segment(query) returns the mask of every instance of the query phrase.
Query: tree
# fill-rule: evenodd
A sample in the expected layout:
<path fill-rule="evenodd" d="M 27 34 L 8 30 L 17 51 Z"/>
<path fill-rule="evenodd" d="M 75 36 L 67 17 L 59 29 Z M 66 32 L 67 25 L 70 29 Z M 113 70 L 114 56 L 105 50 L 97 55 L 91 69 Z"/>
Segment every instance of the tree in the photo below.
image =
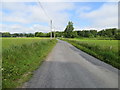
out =
<path fill-rule="evenodd" d="M 2 37 L 11 37 L 10 33 L 8 32 L 4 32 L 6 33 L 2 33 Z"/>
<path fill-rule="evenodd" d="M 35 36 L 38 37 L 40 37 L 44 34 L 41 32 L 35 32 Z"/>
<path fill-rule="evenodd" d="M 49 33 L 46 33 L 46 37 L 50 37 L 50 33 L 51 35 L 50 31 Z"/>
<path fill-rule="evenodd" d="M 85 32 L 84 30 L 85 34 L 84 37 L 93 37 L 93 35 L 90 31 L 86 30 Z"/>
<path fill-rule="evenodd" d="M 80 37 L 84 37 L 85 33 L 85 31 L 77 31 L 78 36 Z"/>
<path fill-rule="evenodd" d="M 101 36 L 106 36 L 105 31 L 106 30 L 102 30 L 98 32 L 98 35 Z"/>
<path fill-rule="evenodd" d="M 120 33 L 119 33 L 115 35 L 115 39 L 120 40 Z"/>
<path fill-rule="evenodd" d="M 20 33 L 19 36 L 22 37 L 25 35 L 22 33 Z"/>
<path fill-rule="evenodd" d="M 34 34 L 30 33 L 29 34 L 28 32 L 27 37 L 34 37 Z"/>
<path fill-rule="evenodd" d="M 120 40 L 120 29 L 118 29 L 118 31 L 115 35 L 115 39 Z"/>
<path fill-rule="evenodd" d="M 2 37 L 2 32 L 0 32 L 0 37 Z"/>
<path fill-rule="evenodd" d="M 19 34 L 18 33 L 14 33 L 13 35 L 12 33 L 12 37 L 19 37 Z"/>
<path fill-rule="evenodd" d="M 64 32 L 56 31 L 55 33 L 56 37 L 62 37 Z"/>
<path fill-rule="evenodd" d="M 91 34 L 95 37 L 97 36 L 97 30 L 90 30 Z"/>
<path fill-rule="evenodd" d="M 71 34 L 71 38 L 77 38 L 78 36 L 77 31 L 73 31 Z"/>
<path fill-rule="evenodd" d="M 69 21 L 67 26 L 66 27 L 64 31 L 64 36 L 67 38 L 71 38 L 72 37 L 72 33 L 74 29 L 73 24 L 73 23 Z"/>
<path fill-rule="evenodd" d="M 110 29 L 106 29 L 105 32 L 105 36 L 110 37 L 114 36 L 112 34 L 112 30 Z"/>

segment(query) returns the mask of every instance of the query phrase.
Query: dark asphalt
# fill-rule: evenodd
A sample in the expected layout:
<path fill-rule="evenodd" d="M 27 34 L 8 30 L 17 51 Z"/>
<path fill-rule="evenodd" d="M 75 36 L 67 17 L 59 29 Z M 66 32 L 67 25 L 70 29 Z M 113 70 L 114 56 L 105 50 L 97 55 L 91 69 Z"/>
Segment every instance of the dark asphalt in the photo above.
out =
<path fill-rule="evenodd" d="M 118 70 L 115 68 L 93 57 L 79 50 L 70 44 L 66 42 L 59 40 L 58 41 L 58 42 L 52 51 L 46 59 L 44 63 L 40 66 L 38 70 L 35 71 L 33 77 L 27 82 L 23 85 L 23 88 L 118 88 Z"/>

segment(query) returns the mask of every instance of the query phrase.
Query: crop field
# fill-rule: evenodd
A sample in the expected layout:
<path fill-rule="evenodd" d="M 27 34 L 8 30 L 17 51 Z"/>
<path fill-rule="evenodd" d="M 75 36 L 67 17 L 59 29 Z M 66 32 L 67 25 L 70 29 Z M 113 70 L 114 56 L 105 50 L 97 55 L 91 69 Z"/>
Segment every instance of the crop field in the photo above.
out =
<path fill-rule="evenodd" d="M 120 69 L 119 66 L 120 68 L 120 61 L 118 59 L 120 58 L 118 54 L 118 40 L 100 40 L 86 39 L 79 39 L 75 38 L 77 39 L 61 39 L 64 40 L 70 43 L 81 50 L 101 60 L 109 64 L 110 64 L 115 67 L 119 69 Z"/>
<path fill-rule="evenodd" d="M 50 40 L 49 38 L 3 38 L 2 41 L 2 77 L 2 87 L 5 88 L 12 88 L 21 87 L 19 86 L 23 84 L 22 83 L 28 80 L 32 75 L 32 71 L 33 71 L 38 68 L 41 63 L 42 63 L 44 59 L 52 49 L 56 43 L 57 41 L 54 39 Z"/>

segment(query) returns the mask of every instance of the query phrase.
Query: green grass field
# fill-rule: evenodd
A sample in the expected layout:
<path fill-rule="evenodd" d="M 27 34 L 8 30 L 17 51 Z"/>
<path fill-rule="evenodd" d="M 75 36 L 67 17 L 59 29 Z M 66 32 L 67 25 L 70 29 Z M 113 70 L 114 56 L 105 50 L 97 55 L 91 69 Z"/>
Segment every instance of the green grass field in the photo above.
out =
<path fill-rule="evenodd" d="M 42 63 L 44 59 L 52 49 L 56 43 L 57 41 L 54 39 L 51 40 L 47 38 L 3 38 L 2 41 L 2 71 L 3 69 L 2 76 L 2 87 L 5 88 L 15 88 L 20 86 L 24 82 L 30 78 L 32 74 L 32 70 L 33 71 L 38 68 L 41 63 Z"/>
<path fill-rule="evenodd" d="M 120 57 L 118 54 L 118 40 L 102 40 L 88 39 L 80 39 L 77 38 L 73 39 L 61 39 L 64 40 L 70 43 L 76 47 L 82 50 L 83 51 L 87 52 L 88 54 L 92 55 L 97 58 L 109 64 L 110 64 L 115 67 L 119 69 L 120 69 L 120 61 L 118 60 Z"/>
<path fill-rule="evenodd" d="M 118 53 L 118 40 L 100 40 L 86 39 L 81 39 L 75 38 L 77 39 L 70 39 L 72 40 L 76 40 L 81 42 L 82 43 L 90 44 L 94 46 L 95 45 L 96 45 L 102 48 L 103 49 L 108 49 L 109 51 L 109 49 L 114 52 Z"/>
<path fill-rule="evenodd" d="M 2 48 L 5 49 L 3 48 L 8 48 L 12 46 L 15 46 L 25 44 L 32 43 L 45 39 L 43 40 L 48 39 L 50 38 L 41 38 L 37 37 L 31 38 L 14 38 L 10 37 L 12 38 L 2 38 Z"/>

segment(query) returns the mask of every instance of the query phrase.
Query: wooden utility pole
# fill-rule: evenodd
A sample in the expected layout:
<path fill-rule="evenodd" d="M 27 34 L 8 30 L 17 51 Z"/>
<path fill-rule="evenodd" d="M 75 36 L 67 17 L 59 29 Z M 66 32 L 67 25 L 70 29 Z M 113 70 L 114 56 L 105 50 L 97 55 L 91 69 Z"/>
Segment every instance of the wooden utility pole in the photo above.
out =
<path fill-rule="evenodd" d="M 50 20 L 51 32 L 51 36 L 50 34 L 52 40 L 52 20 Z"/>
<path fill-rule="evenodd" d="M 54 39 L 55 37 L 55 26 L 54 28 Z"/>

